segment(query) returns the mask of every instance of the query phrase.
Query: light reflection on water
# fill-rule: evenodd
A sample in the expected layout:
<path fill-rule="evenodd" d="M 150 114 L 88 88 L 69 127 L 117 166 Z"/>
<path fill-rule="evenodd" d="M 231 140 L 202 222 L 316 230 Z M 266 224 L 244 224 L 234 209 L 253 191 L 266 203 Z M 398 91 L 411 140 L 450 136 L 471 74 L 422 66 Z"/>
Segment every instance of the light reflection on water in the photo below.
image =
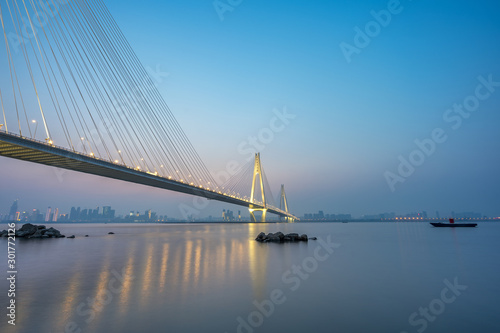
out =
<path fill-rule="evenodd" d="M 6 328 L 4 321 L 0 323 L 0 332 L 64 332 L 67 327 L 84 332 L 135 332 L 139 331 L 198 332 L 236 332 L 239 317 L 245 318 L 256 309 L 253 302 L 269 299 L 271 290 L 281 289 L 287 301 L 278 307 L 254 332 L 303 332 L 314 326 L 314 332 L 355 332 L 359 331 L 384 332 L 417 331 L 408 322 L 409 315 L 439 296 L 445 278 L 451 280 L 456 277 L 470 288 L 428 328 L 426 332 L 439 332 L 444 329 L 465 332 L 472 329 L 484 332 L 497 332 L 499 327 L 493 316 L 500 289 L 496 283 L 500 278 L 499 260 L 498 241 L 500 225 L 482 225 L 474 230 L 436 230 L 422 223 L 396 223 L 298 224 L 160 225 L 56 225 L 64 234 L 76 234 L 76 239 L 18 241 L 18 315 L 16 328 Z M 340 246 L 326 261 L 318 263 L 318 268 L 302 280 L 297 291 L 290 291 L 291 284 L 283 281 L 283 273 L 314 255 L 318 242 L 291 244 L 262 244 L 253 240 L 259 232 L 279 231 L 305 233 L 325 239 L 329 234 Z M 465 315 L 471 305 L 481 308 L 481 319 Z M 3 280 L 0 286 L 5 291 L 6 284 Z M 107 235 L 108 231 L 114 231 L 116 235 Z"/>

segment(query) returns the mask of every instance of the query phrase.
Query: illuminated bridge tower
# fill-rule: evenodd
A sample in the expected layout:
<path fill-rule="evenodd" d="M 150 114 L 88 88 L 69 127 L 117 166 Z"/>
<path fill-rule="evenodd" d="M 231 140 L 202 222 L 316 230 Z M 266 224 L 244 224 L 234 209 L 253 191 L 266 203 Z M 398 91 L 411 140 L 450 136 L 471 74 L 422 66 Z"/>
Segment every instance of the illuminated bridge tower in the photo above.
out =
<path fill-rule="evenodd" d="M 284 186 L 282 183 L 281 187 L 280 202 L 279 208 L 289 214 L 288 207 Z M 286 215 L 285 220 L 288 222 L 293 222 L 293 219 L 287 216 Z M 280 220 L 282 220 L 284 218 L 280 216 Z"/>
<path fill-rule="evenodd" d="M 266 214 L 267 210 L 266 205 L 265 192 L 264 188 L 263 173 L 260 158 L 260 153 L 255 153 L 255 163 L 254 167 L 252 185 L 250 202 L 255 203 L 254 197 L 255 199 L 255 182 L 258 174 L 258 178 L 260 186 L 262 199 L 261 201 L 256 204 L 261 207 L 253 206 L 255 205 L 250 205 L 249 210 L 252 223 L 253 222 L 257 222 L 256 218 L 254 214 L 255 211 L 262 211 L 261 222 L 265 222 Z"/>

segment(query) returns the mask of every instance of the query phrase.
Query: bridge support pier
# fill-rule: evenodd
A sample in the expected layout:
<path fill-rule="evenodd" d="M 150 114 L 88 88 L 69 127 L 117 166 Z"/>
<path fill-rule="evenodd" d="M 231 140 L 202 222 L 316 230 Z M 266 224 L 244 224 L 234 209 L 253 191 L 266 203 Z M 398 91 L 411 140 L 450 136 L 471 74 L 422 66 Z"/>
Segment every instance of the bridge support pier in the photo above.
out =
<path fill-rule="evenodd" d="M 257 211 L 261 211 L 262 213 L 262 214 L 261 218 L 259 222 L 266 222 L 266 217 L 267 209 L 255 209 L 249 208 L 250 215 L 251 219 L 251 222 L 258 222 L 256 217 L 255 216 L 254 212 Z"/>

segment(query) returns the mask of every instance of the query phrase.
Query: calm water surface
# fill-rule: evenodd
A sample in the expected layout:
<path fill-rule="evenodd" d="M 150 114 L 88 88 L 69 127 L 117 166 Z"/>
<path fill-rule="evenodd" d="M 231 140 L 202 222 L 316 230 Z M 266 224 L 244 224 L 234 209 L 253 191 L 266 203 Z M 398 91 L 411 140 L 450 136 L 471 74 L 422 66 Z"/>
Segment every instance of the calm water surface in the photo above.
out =
<path fill-rule="evenodd" d="M 500 224 L 484 222 L 474 229 L 433 228 L 427 223 L 311 223 L 281 224 L 93 225 L 54 225 L 65 235 L 76 235 L 77 239 L 21 240 L 17 242 L 18 279 L 17 284 L 17 324 L 14 328 L 6 323 L 7 283 L 4 278 L 0 283 L 2 314 L 0 332 L 293 332 L 500 332 L 499 312 L 500 286 Z M 279 231 L 303 233 L 318 237 L 318 241 L 293 244 L 260 244 L 253 239 L 260 231 L 269 232 Z M 6 276 L 7 242 L 1 238 L 2 270 Z"/>

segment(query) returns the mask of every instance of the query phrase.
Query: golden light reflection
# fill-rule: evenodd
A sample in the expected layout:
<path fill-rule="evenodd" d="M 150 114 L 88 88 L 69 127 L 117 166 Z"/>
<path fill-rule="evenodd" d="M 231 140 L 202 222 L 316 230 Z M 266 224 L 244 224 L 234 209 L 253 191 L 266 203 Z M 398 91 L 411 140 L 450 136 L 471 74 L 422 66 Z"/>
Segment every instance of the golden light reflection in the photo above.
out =
<path fill-rule="evenodd" d="M 104 303 L 109 296 L 109 290 L 108 286 L 110 278 L 110 265 L 109 254 L 104 260 L 102 265 L 100 274 L 99 274 L 97 286 L 94 295 L 90 298 L 95 300 L 95 304 L 91 307 L 95 316 L 94 320 L 89 324 L 89 327 L 98 323 L 101 316 L 105 307 Z"/>
<path fill-rule="evenodd" d="M 126 265 L 122 272 L 124 272 L 123 277 L 124 278 L 120 295 L 120 312 L 123 313 L 129 305 L 130 294 L 131 292 L 132 282 L 134 279 L 134 263 L 135 259 L 134 255 L 135 251 L 135 243 L 130 249 L 128 256 L 128 260 Z"/>
<path fill-rule="evenodd" d="M 192 240 L 188 240 L 186 244 L 185 250 L 184 252 L 185 256 L 182 271 L 182 282 L 183 286 L 182 289 L 185 293 L 186 292 L 190 289 L 189 283 L 190 284 L 192 260 L 193 242 Z"/>
<path fill-rule="evenodd" d="M 265 290 L 267 271 L 267 264 L 268 262 L 267 251 L 258 252 L 258 247 L 262 245 L 252 239 L 261 231 L 262 226 L 251 222 L 248 226 L 248 239 L 249 237 L 248 250 L 249 266 L 252 283 L 254 294 L 255 299 L 262 299 L 266 297 Z M 264 253 L 264 257 L 258 255 Z"/>
<path fill-rule="evenodd" d="M 144 305 L 147 301 L 149 297 L 150 291 L 150 287 L 152 283 L 152 274 L 153 266 L 152 264 L 153 260 L 153 256 L 154 244 L 148 244 L 148 247 L 146 253 L 146 265 L 142 279 L 142 283 L 143 287 L 141 295 L 141 302 L 140 300 L 141 305 Z"/>
<path fill-rule="evenodd" d="M 159 289 L 160 293 L 163 293 L 166 282 L 167 265 L 169 257 L 169 245 L 170 244 L 167 243 L 163 244 L 162 261 L 160 274 L 160 278 L 159 282 L 160 284 Z"/>
<path fill-rule="evenodd" d="M 194 286 L 198 286 L 200 278 L 201 260 L 201 256 L 202 242 L 199 238 L 196 242 L 195 252 L 194 267 Z"/>
<path fill-rule="evenodd" d="M 113 251 L 107 251 L 106 255 L 100 258 L 100 265 L 93 280 L 89 281 L 91 289 L 82 296 L 85 271 L 73 274 L 64 302 L 61 306 L 62 312 L 69 315 L 57 317 L 62 326 L 72 319 L 67 316 L 74 316 L 76 307 L 88 298 L 97 300 L 98 305 L 106 301 L 109 293 L 109 283 L 116 278 L 116 272 L 120 275 L 120 283 L 114 284 L 117 288 L 121 287 L 119 292 L 112 295 L 119 314 L 123 316 L 137 306 L 144 308 L 160 305 L 165 297 L 181 306 L 186 302 L 192 302 L 193 293 L 212 293 L 213 287 L 220 288 L 236 282 L 245 284 L 252 288 L 255 299 L 263 299 L 266 295 L 267 263 L 267 251 L 263 251 L 260 243 L 252 240 L 258 232 L 267 230 L 262 225 L 250 224 L 230 233 L 227 228 L 201 227 L 191 227 L 191 230 L 182 230 L 180 240 L 177 233 L 166 234 L 168 236 L 150 239 L 146 242 L 131 241 L 121 257 L 123 266 L 113 261 Z M 107 319 L 105 313 L 107 306 L 96 306 L 92 327 Z M 159 293 L 160 297 L 152 294 Z"/>
<path fill-rule="evenodd" d="M 73 275 L 70 280 L 68 289 L 64 298 L 64 301 L 61 306 L 61 311 L 57 312 L 61 315 L 57 316 L 58 319 L 58 327 L 63 327 L 70 319 L 73 314 L 75 308 L 79 299 L 77 298 L 81 287 L 80 284 L 82 276 L 82 272 L 80 269 L 76 269 Z"/>

